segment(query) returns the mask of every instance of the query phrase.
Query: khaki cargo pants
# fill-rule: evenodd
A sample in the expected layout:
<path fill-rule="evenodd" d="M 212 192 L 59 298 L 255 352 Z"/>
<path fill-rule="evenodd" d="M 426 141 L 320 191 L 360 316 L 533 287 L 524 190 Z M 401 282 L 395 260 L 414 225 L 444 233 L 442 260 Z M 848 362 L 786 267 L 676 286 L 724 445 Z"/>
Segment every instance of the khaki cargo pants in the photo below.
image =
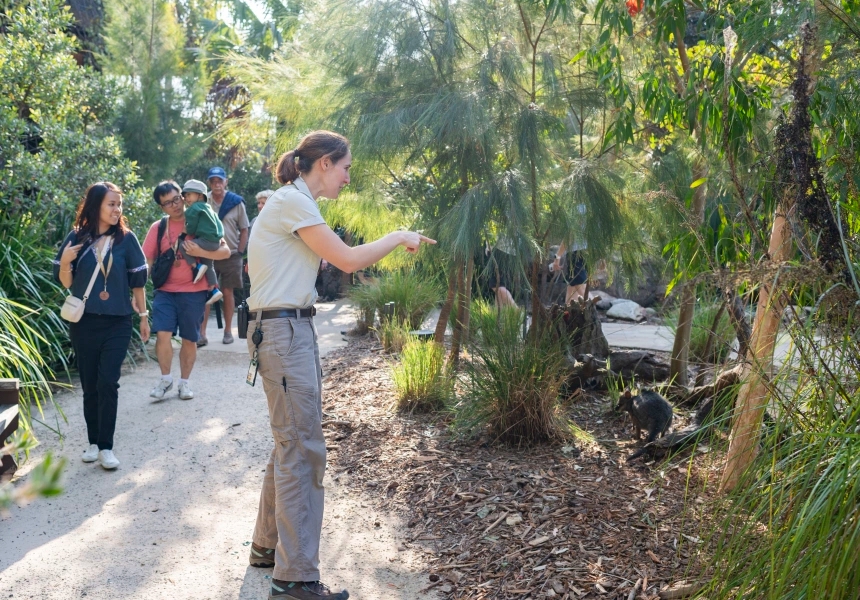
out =
<path fill-rule="evenodd" d="M 273 578 L 288 581 L 319 581 L 319 549 L 323 518 L 324 502 L 323 478 L 326 466 L 326 448 L 322 428 L 321 371 L 316 329 L 311 318 L 279 318 L 260 321 L 264 338 L 258 350 L 259 372 L 267 398 L 274 444 L 265 472 L 253 540 L 259 546 L 276 549 Z M 257 322 L 251 321 L 248 328 L 248 348 L 253 356 L 254 345 L 251 338 Z"/>

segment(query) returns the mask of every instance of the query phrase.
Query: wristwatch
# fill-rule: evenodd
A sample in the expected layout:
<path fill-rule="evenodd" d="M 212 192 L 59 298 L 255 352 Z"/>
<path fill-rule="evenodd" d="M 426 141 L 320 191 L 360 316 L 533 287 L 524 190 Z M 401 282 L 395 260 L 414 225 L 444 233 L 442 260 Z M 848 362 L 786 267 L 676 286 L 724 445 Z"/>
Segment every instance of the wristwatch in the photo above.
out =
<path fill-rule="evenodd" d="M 149 315 L 149 310 L 138 313 L 138 314 L 141 318 L 148 317 Z"/>

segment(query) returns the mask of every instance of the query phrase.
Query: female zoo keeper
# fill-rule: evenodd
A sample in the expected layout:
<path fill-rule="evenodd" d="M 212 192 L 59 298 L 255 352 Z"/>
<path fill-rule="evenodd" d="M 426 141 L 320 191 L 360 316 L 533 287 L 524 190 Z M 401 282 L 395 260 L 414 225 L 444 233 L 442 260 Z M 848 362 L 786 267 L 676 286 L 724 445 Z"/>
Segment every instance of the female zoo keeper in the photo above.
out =
<path fill-rule="evenodd" d="M 325 223 L 316 201 L 320 197 L 334 199 L 350 181 L 351 156 L 347 139 L 330 131 L 314 131 L 303 138 L 296 149 L 282 155 L 277 166 L 277 179 L 283 186 L 268 199 L 256 222 L 248 245 L 248 269 L 250 281 L 248 344 L 252 358 L 256 349 L 259 373 L 267 397 L 272 430 L 275 443 L 265 473 L 249 562 L 256 567 L 274 567 L 270 598 L 306 600 L 344 600 L 350 596 L 345 590 L 335 594 L 319 581 L 319 551 L 324 501 L 323 479 L 326 463 L 326 448 L 322 429 L 321 372 L 316 330 L 312 320 L 316 295 L 314 284 L 322 258 L 348 273 L 372 265 L 401 245 L 414 254 L 422 243 L 436 243 L 416 232 L 396 231 L 372 243 L 349 248 Z M 253 332 L 259 329 L 263 336 L 258 348 L 253 340 Z"/>

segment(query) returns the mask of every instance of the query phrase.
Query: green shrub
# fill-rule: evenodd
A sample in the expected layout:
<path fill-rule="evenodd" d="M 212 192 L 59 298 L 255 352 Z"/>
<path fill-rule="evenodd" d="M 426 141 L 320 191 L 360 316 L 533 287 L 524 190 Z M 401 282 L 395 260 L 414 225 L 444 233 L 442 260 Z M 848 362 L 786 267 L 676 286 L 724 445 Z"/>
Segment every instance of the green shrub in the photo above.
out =
<path fill-rule="evenodd" d="M 567 437 L 560 409 L 559 391 L 566 378 L 565 355 L 560 345 L 549 336 L 523 335 L 523 312 L 514 308 L 504 308 L 499 311 L 479 309 L 471 315 L 476 333 L 470 346 L 472 360 L 466 363 L 465 395 L 455 407 L 458 425 L 470 429 L 487 426 L 493 438 L 510 443 L 525 444 Z"/>
<path fill-rule="evenodd" d="M 442 289 L 437 281 L 424 278 L 412 271 L 406 272 L 398 272 L 382 275 L 375 283 L 354 287 L 349 295 L 362 314 L 377 312 L 383 321 L 382 310 L 386 303 L 394 302 L 396 319 L 407 323 L 411 329 L 419 328 L 423 320 L 442 298 Z M 373 326 L 368 321 L 367 326 Z"/>
<path fill-rule="evenodd" d="M 397 391 L 398 409 L 409 411 L 428 412 L 441 409 L 450 396 L 452 387 L 444 372 L 445 352 L 443 347 L 433 342 L 425 342 L 413 339 L 406 343 L 400 355 L 400 361 L 392 370 L 392 377 Z"/>

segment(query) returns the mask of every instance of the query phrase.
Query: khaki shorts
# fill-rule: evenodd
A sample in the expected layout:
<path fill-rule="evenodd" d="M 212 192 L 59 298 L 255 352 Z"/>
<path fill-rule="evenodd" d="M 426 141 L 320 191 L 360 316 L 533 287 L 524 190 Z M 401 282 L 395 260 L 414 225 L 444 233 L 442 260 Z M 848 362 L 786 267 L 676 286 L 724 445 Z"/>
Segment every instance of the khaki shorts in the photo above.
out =
<path fill-rule="evenodd" d="M 231 255 L 228 259 L 214 261 L 214 267 L 218 280 L 220 289 L 243 288 L 243 260 L 241 254 L 236 253 Z"/>

